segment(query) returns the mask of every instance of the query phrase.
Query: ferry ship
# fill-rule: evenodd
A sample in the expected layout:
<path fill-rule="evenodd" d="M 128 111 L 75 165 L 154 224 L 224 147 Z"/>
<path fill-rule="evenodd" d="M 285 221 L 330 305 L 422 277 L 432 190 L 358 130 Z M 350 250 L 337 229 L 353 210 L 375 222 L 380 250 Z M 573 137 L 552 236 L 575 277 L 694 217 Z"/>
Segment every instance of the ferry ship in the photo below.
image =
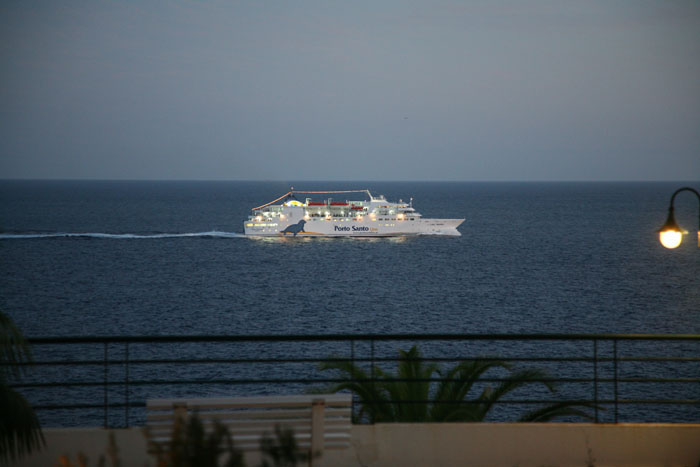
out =
<path fill-rule="evenodd" d="M 270 202 L 252 209 L 252 213 L 244 223 L 245 234 L 249 236 L 334 237 L 379 237 L 433 235 L 461 236 L 457 228 L 465 219 L 426 219 L 413 208 L 413 198 L 408 202 L 390 202 L 382 195 L 375 197 L 367 190 L 327 191 L 299 191 L 292 188 L 289 192 Z M 343 195 L 352 193 L 365 193 L 369 199 L 355 200 L 339 199 L 339 195 Z M 306 195 L 331 195 L 332 197 L 316 200 Z"/>

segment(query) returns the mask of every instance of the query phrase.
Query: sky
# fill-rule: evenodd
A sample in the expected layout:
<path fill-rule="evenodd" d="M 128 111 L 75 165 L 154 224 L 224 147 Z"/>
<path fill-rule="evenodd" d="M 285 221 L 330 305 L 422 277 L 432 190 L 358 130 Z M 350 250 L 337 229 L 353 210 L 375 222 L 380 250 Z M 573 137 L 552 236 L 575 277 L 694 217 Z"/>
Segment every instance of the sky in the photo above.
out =
<path fill-rule="evenodd" d="M 374 180 L 569 181 L 700 180 L 700 3 L 696 0 L 553 0 L 415 1 L 407 0 L 235 1 L 58 1 L 6 0 L 0 3 L 0 178 L 251 180 Z"/>

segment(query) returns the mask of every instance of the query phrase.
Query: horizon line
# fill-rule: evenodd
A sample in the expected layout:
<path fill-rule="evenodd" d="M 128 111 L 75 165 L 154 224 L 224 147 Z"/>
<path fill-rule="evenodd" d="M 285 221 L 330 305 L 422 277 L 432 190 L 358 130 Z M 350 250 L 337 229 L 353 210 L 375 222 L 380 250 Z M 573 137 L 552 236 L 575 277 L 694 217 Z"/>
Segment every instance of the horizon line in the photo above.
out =
<path fill-rule="evenodd" d="M 700 179 L 696 180 L 684 179 L 675 180 L 667 179 L 614 179 L 606 180 L 580 179 L 534 179 L 530 180 L 514 179 L 491 179 L 487 180 L 471 179 L 399 179 L 279 179 L 220 179 L 154 178 L 48 178 L 16 177 L 8 178 L 0 177 L 0 181 L 4 182 L 21 181 L 36 181 L 57 182 L 61 181 L 72 182 L 203 182 L 218 182 L 225 183 L 234 182 L 257 183 L 312 183 L 434 183 L 700 183 Z"/>

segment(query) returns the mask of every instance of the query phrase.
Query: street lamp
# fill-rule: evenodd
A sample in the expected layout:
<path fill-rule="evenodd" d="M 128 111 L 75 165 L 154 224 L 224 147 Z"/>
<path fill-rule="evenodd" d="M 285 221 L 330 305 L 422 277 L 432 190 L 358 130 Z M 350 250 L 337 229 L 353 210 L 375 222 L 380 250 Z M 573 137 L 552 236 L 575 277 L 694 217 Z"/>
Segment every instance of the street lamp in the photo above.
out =
<path fill-rule="evenodd" d="M 674 200 L 677 194 L 683 191 L 689 191 L 694 193 L 698 198 L 699 203 L 700 201 L 700 193 L 692 188 L 684 187 L 675 191 L 671 197 L 667 219 L 665 223 L 658 231 L 661 244 L 665 247 L 671 249 L 678 247 L 681 243 L 683 234 L 687 234 L 688 232 L 682 229 L 676 222 L 674 214 Z M 698 245 L 700 248 L 700 212 L 699 215 L 698 240 Z"/>

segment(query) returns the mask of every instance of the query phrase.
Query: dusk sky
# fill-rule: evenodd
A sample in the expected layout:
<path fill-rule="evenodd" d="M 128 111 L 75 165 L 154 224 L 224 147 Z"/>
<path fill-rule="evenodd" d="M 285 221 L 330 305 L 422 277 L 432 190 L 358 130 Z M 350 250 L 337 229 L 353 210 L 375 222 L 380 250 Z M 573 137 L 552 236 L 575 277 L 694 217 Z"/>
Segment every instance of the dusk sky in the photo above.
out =
<path fill-rule="evenodd" d="M 0 178 L 259 180 L 591 180 L 700 180 L 700 2 L 696 0 L 372 1 L 6 1 L 0 2 Z"/>

